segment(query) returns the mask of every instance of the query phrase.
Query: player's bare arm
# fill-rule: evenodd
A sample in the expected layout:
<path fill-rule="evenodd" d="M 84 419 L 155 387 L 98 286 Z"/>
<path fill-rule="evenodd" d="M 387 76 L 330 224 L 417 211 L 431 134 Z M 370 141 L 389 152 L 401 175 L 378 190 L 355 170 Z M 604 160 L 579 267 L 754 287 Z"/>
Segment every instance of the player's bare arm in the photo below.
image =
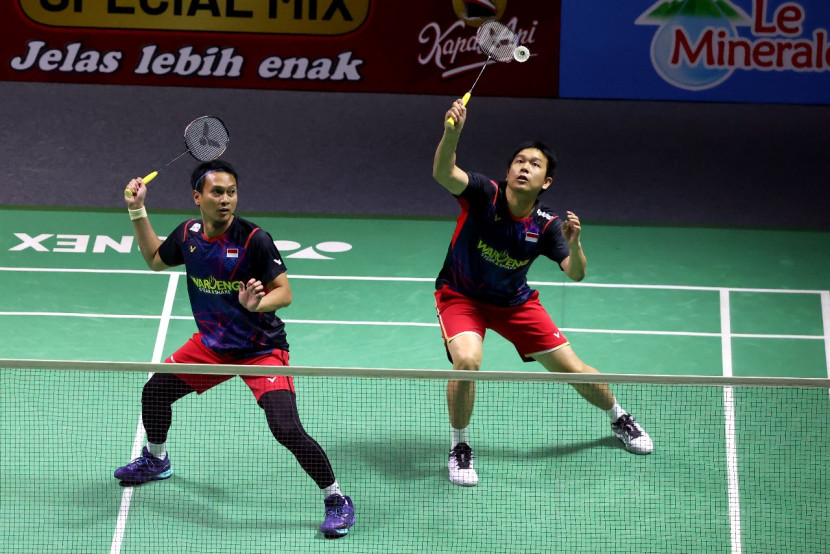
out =
<path fill-rule="evenodd" d="M 146 185 L 140 177 L 130 181 L 126 188 L 132 193 L 131 197 L 125 196 L 125 201 L 130 212 L 134 231 L 138 244 L 139 249 L 148 267 L 154 271 L 160 271 L 170 267 L 163 262 L 158 254 L 158 250 L 162 242 L 153 229 L 144 210 L 144 203 L 147 191 Z"/>
<path fill-rule="evenodd" d="M 567 219 L 562 225 L 562 233 L 568 245 L 571 254 L 560 263 L 563 270 L 570 279 L 574 281 L 582 281 L 586 274 L 587 260 L 581 245 L 581 224 L 577 215 L 570 211 L 566 211 Z"/>
<path fill-rule="evenodd" d="M 282 273 L 266 285 L 260 281 L 255 279 L 251 279 L 246 282 L 242 282 L 239 293 L 239 301 L 245 308 L 252 312 L 270 312 L 289 306 L 293 299 L 293 296 L 287 275 L 286 273 Z"/>
<path fill-rule="evenodd" d="M 461 194 L 468 184 L 468 175 L 456 165 L 456 150 L 461 131 L 466 120 L 466 108 L 459 98 L 444 115 L 444 133 L 435 152 L 433 168 L 433 177 L 450 192 L 455 195 Z M 452 126 L 447 121 L 451 119 L 455 121 Z"/>

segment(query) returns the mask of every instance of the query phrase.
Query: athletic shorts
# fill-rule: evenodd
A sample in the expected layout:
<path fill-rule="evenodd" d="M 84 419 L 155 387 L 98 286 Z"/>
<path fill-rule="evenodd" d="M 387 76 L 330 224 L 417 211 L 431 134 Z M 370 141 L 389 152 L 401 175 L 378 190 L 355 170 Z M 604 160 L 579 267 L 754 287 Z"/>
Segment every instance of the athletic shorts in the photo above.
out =
<path fill-rule="evenodd" d="M 205 347 L 201 341 L 201 333 L 197 332 L 180 348 L 176 352 L 166 359 L 164 363 L 253 365 L 262 366 L 288 366 L 289 356 L 288 351 L 276 349 L 270 353 L 248 358 L 240 358 L 235 356 L 219 354 Z M 293 378 L 289 376 L 264 376 L 260 375 L 252 376 L 240 375 L 251 390 L 258 402 L 264 393 L 276 390 L 287 390 L 295 394 Z M 231 379 L 234 375 L 192 374 L 174 374 L 200 394 L 221 383 Z"/>
<path fill-rule="evenodd" d="M 448 343 L 457 336 L 463 333 L 474 333 L 484 339 L 486 329 L 492 329 L 513 344 L 523 361 L 533 361 L 532 356 L 556 350 L 569 343 L 554 323 L 538 299 L 538 291 L 534 291 L 531 296 L 525 303 L 515 306 L 497 306 L 472 299 L 445 286 L 435 292 L 436 306 L 440 327 L 449 359 Z"/>

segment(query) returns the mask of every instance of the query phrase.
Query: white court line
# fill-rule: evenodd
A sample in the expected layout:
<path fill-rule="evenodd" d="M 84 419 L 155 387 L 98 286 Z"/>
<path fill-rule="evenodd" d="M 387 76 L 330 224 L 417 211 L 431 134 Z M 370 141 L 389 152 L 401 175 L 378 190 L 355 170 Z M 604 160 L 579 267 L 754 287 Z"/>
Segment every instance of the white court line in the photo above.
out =
<path fill-rule="evenodd" d="M 157 363 L 161 361 L 165 340 L 167 334 L 180 273 L 170 273 L 165 297 L 153 352 L 152 357 L 152 363 Z M 111 544 L 110 554 L 119 554 L 123 541 L 134 487 L 125 487 L 123 493 Z M 144 440 L 144 428 L 140 414 L 138 422 L 130 459 L 136 459 L 141 453 Z M 148 379 L 153 375 L 149 373 Z"/>
<path fill-rule="evenodd" d="M 110 314 L 82 313 L 66 312 L 40 312 L 0 311 L 0 316 L 64 317 L 112 319 L 143 319 L 192 320 L 193 316 Z M 562 332 L 609 334 L 704 337 L 717 338 L 722 337 L 720 332 L 668 331 L 638 330 L 574 328 L 561 327 Z M 294 324 L 388 326 L 439 327 L 438 323 L 392 321 L 317 320 L 307 319 L 282 319 L 283 322 Z M 830 376 L 830 339 L 824 335 L 794 335 L 772 334 L 735 334 L 730 335 L 735 338 L 784 339 L 807 340 L 825 340 L 828 353 L 828 376 Z M 179 274 L 170 274 L 171 279 Z"/>
<path fill-rule="evenodd" d="M 728 484 L 728 504 L 730 523 L 731 549 L 732 554 L 741 554 L 742 550 L 741 533 L 740 501 L 739 492 L 737 450 L 736 444 L 734 394 L 732 386 L 725 386 L 723 391 L 724 397 L 725 438 Z M 720 308 L 722 355 L 723 377 L 729 377 L 733 375 L 731 321 L 729 292 L 725 290 L 720 292 Z"/>

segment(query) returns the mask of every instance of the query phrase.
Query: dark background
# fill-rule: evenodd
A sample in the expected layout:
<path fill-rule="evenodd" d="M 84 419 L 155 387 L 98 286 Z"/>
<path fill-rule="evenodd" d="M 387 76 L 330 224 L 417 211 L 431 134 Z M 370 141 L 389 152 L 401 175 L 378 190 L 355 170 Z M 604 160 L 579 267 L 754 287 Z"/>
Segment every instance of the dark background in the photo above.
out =
<path fill-rule="evenodd" d="M 441 136 L 444 113 L 454 98 L 438 96 L 24 83 L 0 82 L 1 205 L 123 208 L 123 189 L 130 178 L 155 170 L 184 150 L 182 135 L 185 124 L 198 115 L 218 114 L 230 128 L 231 142 L 224 157 L 240 170 L 240 211 L 247 212 L 405 216 L 455 216 L 459 207 L 431 177 L 432 155 Z M 559 211 L 574 210 L 585 222 L 699 225 L 830 230 L 825 188 L 830 174 L 830 106 L 497 98 L 473 97 L 458 152 L 458 166 L 502 179 L 514 146 L 526 139 L 545 139 L 558 154 L 559 168 L 545 201 Z M 187 155 L 160 174 L 150 186 L 148 209 L 193 209 L 188 177 L 196 162 Z"/>

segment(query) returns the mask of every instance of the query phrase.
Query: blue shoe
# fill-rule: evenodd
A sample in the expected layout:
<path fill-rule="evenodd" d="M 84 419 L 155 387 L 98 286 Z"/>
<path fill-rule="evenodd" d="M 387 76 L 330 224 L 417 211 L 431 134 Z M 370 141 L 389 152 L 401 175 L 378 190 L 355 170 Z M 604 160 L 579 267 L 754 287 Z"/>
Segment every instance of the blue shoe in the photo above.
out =
<path fill-rule="evenodd" d="M 355 522 L 354 507 L 350 497 L 336 494 L 332 494 L 325 499 L 325 507 L 326 517 L 320 529 L 326 538 L 338 538 L 346 535 Z"/>
<path fill-rule="evenodd" d="M 114 477 L 122 481 L 131 484 L 140 484 L 152 481 L 166 479 L 170 477 L 173 473 L 170 462 L 169 453 L 163 461 L 152 454 L 151 454 L 146 446 L 142 449 L 142 456 L 133 460 L 128 464 L 115 470 Z"/>

